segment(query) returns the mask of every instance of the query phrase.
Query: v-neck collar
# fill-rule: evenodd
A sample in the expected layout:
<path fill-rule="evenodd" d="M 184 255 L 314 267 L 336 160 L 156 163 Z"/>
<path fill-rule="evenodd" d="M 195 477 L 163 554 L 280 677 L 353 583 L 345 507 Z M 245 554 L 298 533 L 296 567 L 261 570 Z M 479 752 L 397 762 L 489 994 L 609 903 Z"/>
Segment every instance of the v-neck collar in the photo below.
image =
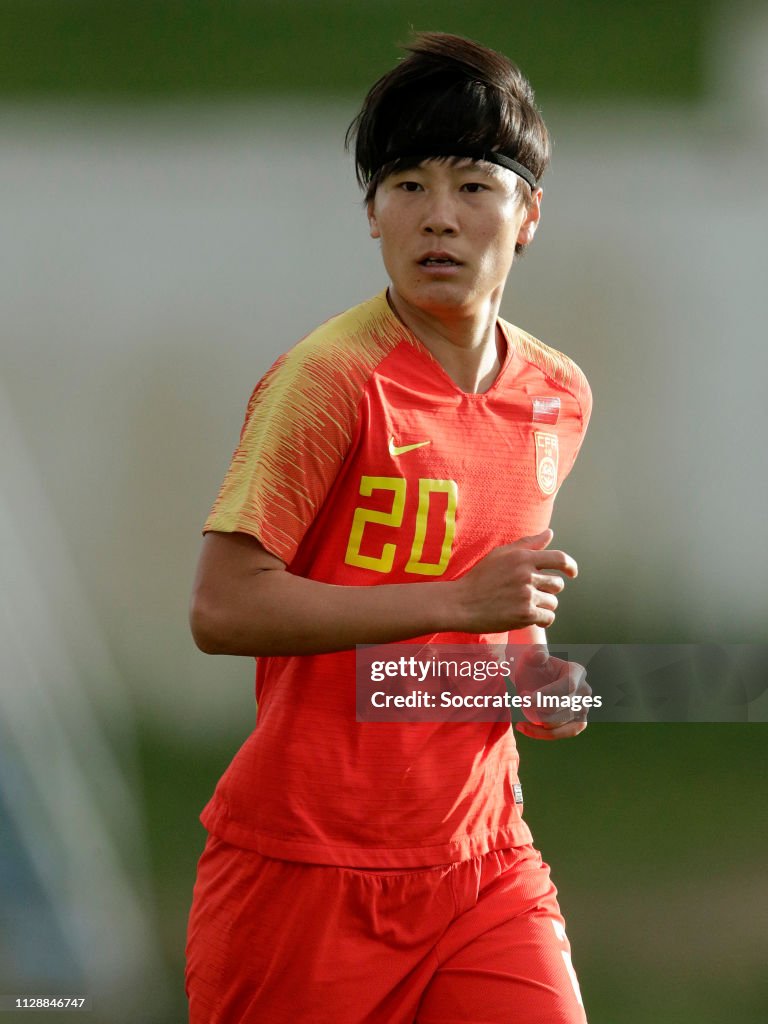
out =
<path fill-rule="evenodd" d="M 501 385 L 514 358 L 515 354 L 513 342 L 506 324 L 501 318 L 496 317 L 496 326 L 501 332 L 506 344 L 505 356 L 494 381 L 485 392 L 466 392 L 454 380 L 427 346 L 400 318 L 390 304 L 387 287 L 379 294 L 386 315 L 392 324 L 405 335 L 417 354 L 425 358 L 435 369 L 452 391 L 461 397 L 473 400 L 481 400 L 494 394 Z"/>

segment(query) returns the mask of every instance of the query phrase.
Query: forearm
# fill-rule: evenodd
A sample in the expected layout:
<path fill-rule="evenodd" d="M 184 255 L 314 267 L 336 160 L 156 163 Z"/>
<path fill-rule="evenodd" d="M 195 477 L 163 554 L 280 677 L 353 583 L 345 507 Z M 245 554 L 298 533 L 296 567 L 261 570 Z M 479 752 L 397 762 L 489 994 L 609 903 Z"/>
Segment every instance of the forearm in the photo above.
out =
<path fill-rule="evenodd" d="M 455 583 L 445 581 L 360 587 L 331 585 L 303 578 L 282 570 L 265 570 L 231 583 L 226 594 L 196 593 L 191 616 L 192 631 L 198 646 L 208 653 L 254 656 L 316 654 L 351 648 L 357 644 L 392 642 L 435 632 L 462 629 L 460 594 Z"/>
<path fill-rule="evenodd" d="M 565 552 L 546 550 L 552 535 L 550 530 L 492 550 L 459 579 L 364 586 L 342 586 L 315 581 L 288 572 L 283 562 L 248 534 L 210 532 L 206 535 L 193 591 L 190 623 L 197 646 L 207 653 L 253 656 L 317 654 L 351 648 L 358 644 L 387 643 L 440 632 L 504 633 L 534 626 L 551 625 L 564 582 L 554 571 L 576 576 L 577 566 Z"/>

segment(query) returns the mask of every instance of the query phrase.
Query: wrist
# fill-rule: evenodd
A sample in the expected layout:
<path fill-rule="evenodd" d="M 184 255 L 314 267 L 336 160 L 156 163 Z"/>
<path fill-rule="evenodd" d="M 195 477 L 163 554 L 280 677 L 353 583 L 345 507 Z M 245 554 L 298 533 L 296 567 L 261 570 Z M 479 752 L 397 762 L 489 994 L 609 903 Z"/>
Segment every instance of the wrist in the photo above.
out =
<path fill-rule="evenodd" d="M 449 581 L 445 581 L 435 584 L 434 599 L 431 594 L 429 599 L 434 601 L 433 608 L 435 616 L 435 632 L 472 632 L 469 616 L 464 597 L 464 589 L 461 579 Z"/>

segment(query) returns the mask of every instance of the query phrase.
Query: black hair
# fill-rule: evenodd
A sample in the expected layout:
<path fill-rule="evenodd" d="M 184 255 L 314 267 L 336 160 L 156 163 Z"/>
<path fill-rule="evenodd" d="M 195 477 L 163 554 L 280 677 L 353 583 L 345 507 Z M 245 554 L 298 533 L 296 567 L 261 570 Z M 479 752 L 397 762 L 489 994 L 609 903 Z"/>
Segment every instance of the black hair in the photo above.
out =
<path fill-rule="evenodd" d="M 365 202 L 372 200 L 380 183 L 388 174 L 413 167 L 429 156 L 482 159 L 484 154 L 495 154 L 521 165 L 537 183 L 549 163 L 550 146 L 548 132 L 534 99 L 532 87 L 518 67 L 502 54 L 463 37 L 442 33 L 419 33 L 406 48 L 409 54 L 370 88 L 361 109 L 348 128 L 344 142 L 349 149 L 353 142 L 357 180 L 365 192 Z M 519 193 L 530 204 L 532 189 L 518 176 Z"/>

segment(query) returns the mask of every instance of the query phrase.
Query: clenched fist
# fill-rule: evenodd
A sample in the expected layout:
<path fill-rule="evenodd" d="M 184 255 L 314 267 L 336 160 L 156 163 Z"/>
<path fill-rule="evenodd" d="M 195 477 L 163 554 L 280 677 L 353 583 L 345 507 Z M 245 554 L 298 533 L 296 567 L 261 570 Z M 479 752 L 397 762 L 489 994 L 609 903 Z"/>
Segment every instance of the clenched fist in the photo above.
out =
<path fill-rule="evenodd" d="M 563 551 L 547 549 L 553 538 L 553 530 L 547 529 L 533 537 L 527 537 L 493 550 L 455 583 L 464 630 L 473 633 L 500 632 L 511 631 L 534 625 L 546 628 L 553 624 L 558 603 L 557 595 L 564 589 L 565 581 L 557 572 L 574 579 L 579 571 L 575 560 Z"/>

